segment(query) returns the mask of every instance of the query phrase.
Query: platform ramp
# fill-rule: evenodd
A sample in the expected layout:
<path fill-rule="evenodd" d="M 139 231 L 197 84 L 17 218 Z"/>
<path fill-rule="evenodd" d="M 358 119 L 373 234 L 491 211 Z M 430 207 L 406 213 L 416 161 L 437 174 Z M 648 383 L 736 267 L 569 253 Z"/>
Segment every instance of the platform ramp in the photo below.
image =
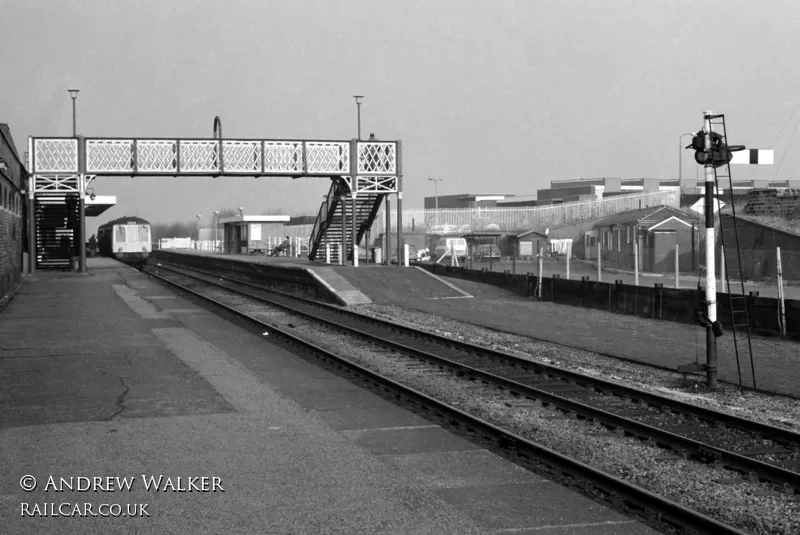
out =
<path fill-rule="evenodd" d="M 471 295 L 452 284 L 424 270 L 414 267 L 404 267 L 373 265 L 369 265 L 356 268 L 343 266 L 321 268 L 337 275 L 376 304 L 384 304 L 411 303 L 422 300 L 459 299 L 471 298 Z M 313 272 L 321 269 L 312 267 Z"/>

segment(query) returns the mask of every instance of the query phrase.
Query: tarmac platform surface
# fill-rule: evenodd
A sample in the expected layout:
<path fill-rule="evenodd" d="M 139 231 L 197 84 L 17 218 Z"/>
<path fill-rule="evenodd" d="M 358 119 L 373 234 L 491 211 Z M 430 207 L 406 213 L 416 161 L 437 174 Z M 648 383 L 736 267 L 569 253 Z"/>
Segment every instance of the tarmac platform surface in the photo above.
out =
<path fill-rule="evenodd" d="M 438 299 L 469 298 L 471 296 L 453 284 L 423 269 L 415 267 L 404 267 L 362 263 L 357 268 L 346 265 L 330 265 L 299 258 L 279 256 L 275 257 L 260 255 L 222 254 L 190 250 L 168 250 L 172 253 L 206 256 L 241 262 L 265 264 L 310 270 L 341 298 L 346 305 L 355 305 L 372 303 L 387 304 L 395 302 L 398 298 Z"/>
<path fill-rule="evenodd" d="M 0 533 L 258 533 L 437 534 L 502 533 L 570 534 L 655 533 L 645 526 L 522 469 L 361 388 L 294 355 L 112 259 L 88 259 L 89 274 L 43 273 L 25 277 L 24 287 L 0 318 Z M 101 504 L 119 504 L 123 513 L 146 503 L 147 517 L 76 517 L 74 503 L 86 515 L 86 504 L 102 514 Z M 98 492 L 80 492 L 83 478 L 131 478 L 130 490 L 116 491 L 103 479 Z M 20 488 L 28 474 L 39 482 L 30 493 Z M 145 487 L 145 480 L 162 476 L 159 492 Z M 52 505 L 67 518 L 42 517 L 54 510 Z M 73 492 L 63 487 L 62 478 L 75 484 Z"/>

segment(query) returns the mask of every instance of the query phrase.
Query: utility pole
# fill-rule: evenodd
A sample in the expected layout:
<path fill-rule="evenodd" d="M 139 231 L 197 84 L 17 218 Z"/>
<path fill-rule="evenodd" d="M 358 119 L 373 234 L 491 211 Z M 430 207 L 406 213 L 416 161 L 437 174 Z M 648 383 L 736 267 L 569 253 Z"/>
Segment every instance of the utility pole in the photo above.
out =
<path fill-rule="evenodd" d="M 197 223 L 197 240 L 195 245 L 195 249 L 200 251 L 200 222 L 202 217 L 201 213 L 196 215 Z"/>
<path fill-rule="evenodd" d="M 435 225 L 438 226 L 438 183 L 443 181 L 445 179 L 439 178 L 434 178 L 428 177 L 428 180 L 434 182 L 435 190 Z"/>
<path fill-rule="evenodd" d="M 713 158 L 708 157 L 704 163 L 705 175 L 705 200 L 704 204 L 706 235 L 706 278 L 705 297 L 707 308 L 706 343 L 706 362 L 707 384 L 708 388 L 715 388 L 717 383 L 717 356 L 716 337 L 713 331 L 713 326 L 717 319 L 716 286 L 716 272 L 714 251 L 715 247 L 714 211 L 715 174 Z M 706 154 L 711 155 L 712 148 L 711 137 L 711 125 L 712 111 L 704 111 L 704 143 Z"/>
<path fill-rule="evenodd" d="M 214 224 L 214 250 L 215 252 L 219 252 L 218 250 L 219 246 L 218 241 L 218 217 L 220 212 L 219 211 L 215 211 L 213 212 L 215 221 Z"/>
<path fill-rule="evenodd" d="M 76 139 L 78 156 L 79 168 L 78 178 L 79 182 L 78 203 L 78 256 L 79 260 L 78 271 L 82 273 L 86 272 L 85 230 L 85 192 L 86 188 L 85 161 L 85 146 L 80 139 L 77 139 L 76 118 L 76 101 L 79 89 L 67 89 L 72 99 L 72 137 Z"/>

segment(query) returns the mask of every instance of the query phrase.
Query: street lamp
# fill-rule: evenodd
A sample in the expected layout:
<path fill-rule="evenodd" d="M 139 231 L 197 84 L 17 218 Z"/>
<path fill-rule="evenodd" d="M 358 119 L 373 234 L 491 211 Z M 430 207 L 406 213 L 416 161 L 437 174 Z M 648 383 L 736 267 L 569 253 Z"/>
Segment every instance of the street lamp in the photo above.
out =
<path fill-rule="evenodd" d="M 197 213 L 196 217 L 197 221 L 197 236 L 196 249 L 200 249 L 200 222 L 202 215 Z"/>
<path fill-rule="evenodd" d="M 218 211 L 214 211 L 213 213 L 215 217 L 215 230 L 214 237 L 215 235 L 214 246 L 215 252 L 218 252 L 219 247 L 218 240 L 218 217 L 220 212 Z"/>
<path fill-rule="evenodd" d="M 434 178 L 428 177 L 428 180 L 434 182 L 435 190 L 435 225 L 439 226 L 438 225 L 438 183 L 443 181 L 445 179 L 439 178 Z"/>
<path fill-rule="evenodd" d="M 76 137 L 76 101 L 79 90 L 77 89 L 68 89 L 68 93 L 69 92 L 72 99 L 73 125 L 73 137 Z"/>
<path fill-rule="evenodd" d="M 358 114 L 358 139 L 360 142 L 361 138 L 361 119 L 360 108 L 362 101 L 364 97 L 363 95 L 355 95 L 354 98 L 356 102 L 357 106 Z"/>

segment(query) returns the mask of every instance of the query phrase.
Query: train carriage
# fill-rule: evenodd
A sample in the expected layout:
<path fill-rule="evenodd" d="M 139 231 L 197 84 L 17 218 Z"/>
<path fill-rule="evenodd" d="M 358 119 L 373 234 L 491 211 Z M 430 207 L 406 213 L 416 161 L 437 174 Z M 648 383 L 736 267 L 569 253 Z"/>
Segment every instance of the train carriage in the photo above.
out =
<path fill-rule="evenodd" d="M 121 261 L 132 264 L 140 264 L 147 260 L 152 250 L 151 235 L 151 228 L 149 222 L 139 217 L 132 216 L 119 218 L 108 222 L 98 228 L 97 242 L 99 251 L 101 255 L 115 258 Z"/>

